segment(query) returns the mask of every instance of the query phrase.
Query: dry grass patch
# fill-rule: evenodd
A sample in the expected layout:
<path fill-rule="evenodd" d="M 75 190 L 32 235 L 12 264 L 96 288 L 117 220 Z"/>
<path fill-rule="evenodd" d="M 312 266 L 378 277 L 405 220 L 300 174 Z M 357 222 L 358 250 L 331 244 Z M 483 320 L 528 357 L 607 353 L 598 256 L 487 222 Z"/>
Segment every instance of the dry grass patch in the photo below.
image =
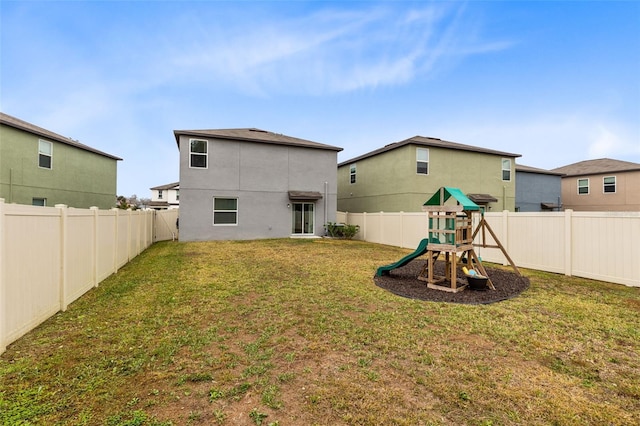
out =
<path fill-rule="evenodd" d="M 160 243 L 153 246 L 97 288 L 8 348 L 0 359 L 0 424 L 211 425 L 361 425 L 365 424 L 426 425 L 606 424 L 631 425 L 640 424 L 640 320 L 640 289 L 526 270 L 532 287 L 516 299 L 485 306 L 458 305 L 410 300 L 398 297 L 373 285 L 374 269 L 405 254 L 406 250 L 354 241 L 285 239 L 244 242 Z"/>

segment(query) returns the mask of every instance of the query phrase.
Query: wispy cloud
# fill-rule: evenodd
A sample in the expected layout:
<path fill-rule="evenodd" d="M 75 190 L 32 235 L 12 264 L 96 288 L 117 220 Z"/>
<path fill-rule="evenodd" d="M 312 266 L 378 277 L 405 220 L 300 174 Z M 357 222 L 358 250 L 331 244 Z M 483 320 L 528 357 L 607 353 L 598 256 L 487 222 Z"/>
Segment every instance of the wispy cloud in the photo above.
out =
<path fill-rule="evenodd" d="M 508 48 L 510 43 L 498 40 L 481 41 L 469 39 L 462 23 L 469 19 L 457 4 L 431 3 L 420 9 L 397 9 L 388 3 L 350 11 L 334 11 L 327 9 L 305 16 L 285 18 L 273 15 L 269 21 L 243 23 L 234 28 L 211 30 L 204 23 L 192 18 L 190 34 L 195 38 L 180 40 L 181 46 L 174 47 L 181 52 L 173 56 L 174 67 L 179 73 L 178 79 L 190 74 L 199 82 L 221 80 L 244 92 L 269 96 L 274 93 L 315 94 L 337 93 L 383 86 L 400 85 L 431 72 L 443 60 L 460 59 L 468 55 L 489 52 Z"/>

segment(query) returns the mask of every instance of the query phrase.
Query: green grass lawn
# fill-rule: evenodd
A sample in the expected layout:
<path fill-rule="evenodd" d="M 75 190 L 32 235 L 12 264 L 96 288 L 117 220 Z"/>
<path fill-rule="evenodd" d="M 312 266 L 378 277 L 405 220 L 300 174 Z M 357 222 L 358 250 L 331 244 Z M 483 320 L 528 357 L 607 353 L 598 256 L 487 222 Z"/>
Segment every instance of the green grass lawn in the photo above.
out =
<path fill-rule="evenodd" d="M 501 425 L 640 425 L 640 289 L 576 278 L 525 270 L 532 283 L 528 290 L 512 300 L 481 306 L 434 303 L 401 298 L 374 286 L 373 276 L 377 267 L 399 259 L 407 250 L 355 241 L 286 239 L 244 242 L 160 243 L 151 247 L 115 275 L 9 347 L 0 358 L 0 424 L 127 425 Z"/>

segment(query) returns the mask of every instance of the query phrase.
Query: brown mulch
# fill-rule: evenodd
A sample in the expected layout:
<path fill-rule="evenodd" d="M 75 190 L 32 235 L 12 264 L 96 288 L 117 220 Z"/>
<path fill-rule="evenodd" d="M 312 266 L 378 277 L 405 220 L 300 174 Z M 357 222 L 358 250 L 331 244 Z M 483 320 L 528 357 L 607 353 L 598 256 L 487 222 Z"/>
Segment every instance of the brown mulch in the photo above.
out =
<path fill-rule="evenodd" d="M 402 267 L 392 270 L 386 276 L 374 276 L 374 281 L 377 286 L 399 296 L 415 299 L 430 301 L 469 304 L 487 304 L 509 299 L 518 295 L 529 287 L 529 278 L 522 276 L 518 276 L 515 272 L 485 266 L 487 274 L 497 290 L 488 289 L 484 291 L 472 290 L 468 285 L 464 290 L 457 293 L 428 288 L 426 282 L 416 279 L 427 260 L 415 260 Z M 444 261 L 437 261 L 434 266 L 434 275 L 444 275 Z M 458 268 L 459 283 L 465 283 L 466 279 L 462 270 Z"/>

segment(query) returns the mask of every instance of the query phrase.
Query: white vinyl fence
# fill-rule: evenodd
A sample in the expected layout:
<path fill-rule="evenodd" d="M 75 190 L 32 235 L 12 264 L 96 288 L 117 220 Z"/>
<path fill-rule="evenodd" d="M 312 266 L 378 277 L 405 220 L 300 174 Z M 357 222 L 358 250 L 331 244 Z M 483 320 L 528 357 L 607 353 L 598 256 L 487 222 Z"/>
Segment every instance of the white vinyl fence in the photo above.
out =
<path fill-rule="evenodd" d="M 524 213 L 519 212 L 485 213 L 485 219 L 517 266 L 533 269 L 640 287 L 640 212 L 576 212 L 569 210 L 562 212 Z M 359 225 L 360 230 L 354 239 L 406 248 L 416 248 L 421 240 L 427 237 L 427 213 L 422 212 L 412 213 L 353 213 L 337 212 L 337 222 Z M 506 260 L 499 249 L 476 247 L 476 252 L 485 261 L 506 264 Z M 496 244 L 487 231 L 486 242 L 490 246 Z M 478 234 L 474 243 L 482 243 Z M 480 215 L 474 215 L 476 225 Z"/>
<path fill-rule="evenodd" d="M 62 205 L 54 207 L 38 207 L 5 203 L 0 198 L 0 354 L 4 352 L 7 345 L 16 340 L 59 311 L 67 310 L 67 306 L 112 274 L 156 241 L 173 239 L 177 237 L 176 222 L 178 211 L 166 212 L 86 209 L 68 208 Z"/>

